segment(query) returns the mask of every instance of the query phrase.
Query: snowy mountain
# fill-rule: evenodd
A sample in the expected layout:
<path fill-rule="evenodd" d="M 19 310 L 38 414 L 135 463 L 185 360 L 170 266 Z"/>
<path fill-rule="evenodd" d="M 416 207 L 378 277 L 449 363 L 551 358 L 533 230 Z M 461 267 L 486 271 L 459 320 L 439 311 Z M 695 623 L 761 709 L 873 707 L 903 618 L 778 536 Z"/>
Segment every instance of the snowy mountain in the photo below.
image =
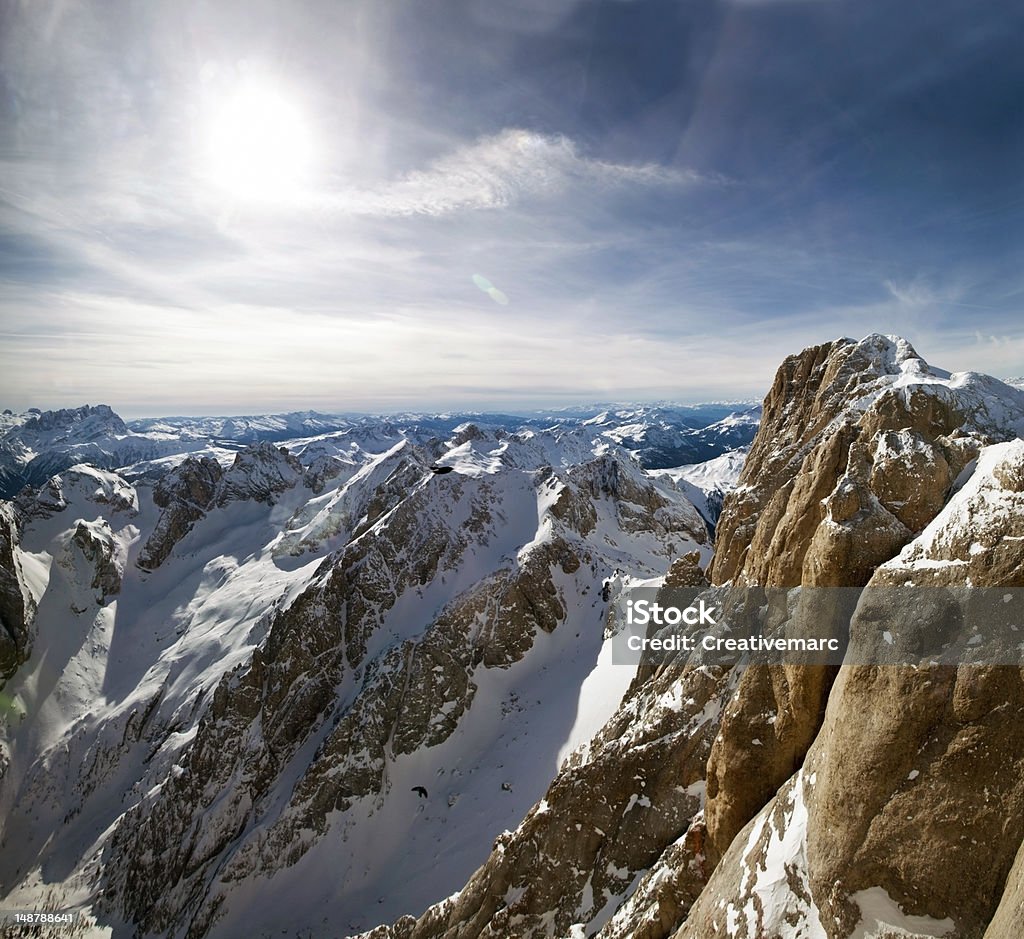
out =
<path fill-rule="evenodd" d="M 686 406 L 648 405 L 595 412 L 593 408 L 563 413 L 542 411 L 521 416 L 496 414 L 408 414 L 387 416 L 329 415 L 311 411 L 259 416 L 142 419 L 126 423 L 106 405 L 42 412 L 35 409 L 18 416 L 6 410 L 0 419 L 0 498 L 12 498 L 25 485 L 38 486 L 55 474 L 79 463 L 119 472 L 131 480 L 143 474 L 154 480 L 190 453 L 228 463 L 240 447 L 260 442 L 275 442 L 305 449 L 318 441 L 326 451 L 338 446 L 376 452 L 403 439 L 419 444 L 451 434 L 465 424 L 510 432 L 540 431 L 551 428 L 577 432 L 584 443 L 600 435 L 634 453 L 644 467 L 670 466 L 707 459 L 749 443 L 756 430 L 758 410 L 747 405 L 710 404 Z"/>
<path fill-rule="evenodd" d="M 79 463 L 4 505 L 1 551 L 4 626 L 0 876 L 7 902 L 32 905 L 59 868 L 62 903 L 88 902 L 99 920 L 159 934 L 251 935 L 254 923 L 286 927 L 293 912 L 260 885 L 280 884 L 353 932 L 422 908 L 460 887 L 503 829 L 515 825 L 543 791 L 560 762 L 604 722 L 630 681 L 630 670 L 612 666 L 604 632 L 609 593 L 638 578 L 658 578 L 680 553 L 711 558 L 705 521 L 676 487 L 649 477 L 628 452 L 573 424 L 517 433 L 463 424 L 449 437 L 411 439 L 388 426 L 316 435 L 283 448 L 263 441 L 220 456 L 183 454 L 131 476 Z"/>
<path fill-rule="evenodd" d="M 167 446 L 115 469 L 78 462 L 0 504 L 0 890 L 7 908 L 70 907 L 88 914 L 96 936 L 364 936 L 373 939 L 764 937 L 971 936 L 1006 939 L 1023 934 L 1021 669 L 979 664 L 876 665 L 892 648 L 919 649 L 974 607 L 953 607 L 962 591 L 994 588 L 1011 636 L 1024 614 L 1024 390 L 976 373 L 951 374 L 926 363 L 904 339 L 874 335 L 815 346 L 784 360 L 761 409 L 694 413 L 662 405 L 467 421 L 456 415 L 321 420 L 323 415 L 118 425 L 108 408 L 7 418 L 5 438 L 21 471 L 45 452 L 65 459 L 94 442 L 107 461 L 133 436 Z M 752 622 L 776 639 L 826 632 L 845 650 L 845 664 L 764 664 L 738 653 L 712 660 L 698 646 L 621 662 L 613 648 L 626 598 L 684 588 L 723 614 L 693 637 L 737 635 Z M 658 469 L 652 466 L 702 439 L 712 457 Z"/>
<path fill-rule="evenodd" d="M 6 414 L 0 430 L 0 497 L 10 498 L 26 485 L 38 486 L 54 475 L 81 462 L 101 468 L 110 469 L 203 447 L 202 441 L 173 433 L 133 434 L 118 415 L 105 405 L 87 406 L 43 412 L 32 410 L 23 415 Z"/>
<path fill-rule="evenodd" d="M 738 411 L 733 411 L 715 421 L 699 426 L 692 426 L 693 418 L 674 409 L 656 408 L 605 411 L 583 423 L 599 431 L 601 435 L 634 453 L 643 466 L 650 468 L 663 468 L 702 463 L 719 455 L 748 446 L 755 434 L 760 420 L 760 406 L 751 406 Z"/>
<path fill-rule="evenodd" d="M 736 488 L 749 448 L 731 450 L 703 462 L 670 468 L 649 470 L 652 476 L 672 480 L 701 513 L 713 531 L 722 510 L 726 494 Z"/>

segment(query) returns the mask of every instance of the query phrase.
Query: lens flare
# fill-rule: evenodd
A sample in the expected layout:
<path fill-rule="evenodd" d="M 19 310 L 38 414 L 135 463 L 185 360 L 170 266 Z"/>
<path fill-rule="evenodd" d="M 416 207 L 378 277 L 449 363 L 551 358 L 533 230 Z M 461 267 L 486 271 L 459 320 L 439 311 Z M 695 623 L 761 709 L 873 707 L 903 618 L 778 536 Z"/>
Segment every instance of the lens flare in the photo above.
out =
<path fill-rule="evenodd" d="M 504 292 L 494 286 L 487 278 L 480 274 L 474 274 L 471 279 L 475 286 L 497 303 L 504 306 L 509 304 L 509 298 Z"/>

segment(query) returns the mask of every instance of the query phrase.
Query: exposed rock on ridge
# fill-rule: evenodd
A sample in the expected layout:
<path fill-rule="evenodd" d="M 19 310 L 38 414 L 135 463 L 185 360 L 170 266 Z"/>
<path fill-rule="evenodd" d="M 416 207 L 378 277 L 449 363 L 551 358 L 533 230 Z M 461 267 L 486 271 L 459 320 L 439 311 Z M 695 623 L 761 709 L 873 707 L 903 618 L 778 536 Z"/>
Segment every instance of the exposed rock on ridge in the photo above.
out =
<path fill-rule="evenodd" d="M 893 556 L 942 509 L 958 478 L 984 444 L 1013 436 L 1024 423 L 1024 395 L 990 378 L 968 374 L 956 376 L 930 368 L 904 340 L 871 335 L 860 342 L 841 340 L 808 350 L 785 361 L 765 402 L 763 423 L 741 475 L 739 488 L 727 498 L 717 531 L 718 547 L 711 575 L 716 584 L 730 580 L 769 587 L 855 588 L 865 586 L 877 566 Z M 748 668 L 727 710 L 709 762 L 707 820 L 712 856 L 724 852 L 739 830 L 797 768 L 820 727 L 834 671 L 823 667 L 786 666 L 782 669 Z M 815 626 L 845 640 L 848 611 L 839 609 L 830 623 Z M 763 742 L 755 751 L 748 744 L 752 735 Z"/>
<path fill-rule="evenodd" d="M 31 627 L 35 612 L 35 603 L 25 584 L 18 548 L 19 535 L 17 518 L 13 507 L 0 502 L 0 689 L 17 668 L 27 659 L 31 648 Z"/>
<path fill-rule="evenodd" d="M 498 469 L 492 456 L 459 451 L 465 472 L 434 477 L 427 454 L 405 445 L 365 471 L 379 480 L 368 503 L 360 495 L 358 474 L 341 489 L 353 493 L 334 532 L 351 528 L 346 546 L 326 559 L 306 591 L 271 621 L 268 636 L 246 664 L 223 678 L 177 773 L 121 820 L 109 849 L 105 903 L 126 913 L 146 931 L 203 935 L 225 912 L 233 885 L 295 864 L 336 825 L 356 800 L 384 798 L 395 759 L 445 742 L 471 706 L 483 671 L 509 668 L 524 658 L 541 635 L 560 628 L 568 616 L 568 603 L 588 594 L 612 568 L 603 551 L 614 550 L 609 534 L 619 531 L 660 547 L 666 567 L 673 551 L 706 538 L 702 520 L 683 498 L 660 494 L 635 465 L 619 457 L 601 456 L 578 468 Z M 472 575 L 465 588 L 425 618 L 414 633 L 394 634 L 393 610 L 444 581 Z M 488 577 L 471 574 L 477 558 L 495 552 L 517 528 L 526 536 Z M 474 433 L 455 446 L 478 443 L 485 452 L 496 442 Z M 693 808 L 700 800 L 682 790 L 675 799 Z M 652 758 L 651 772 L 669 776 Z"/>
<path fill-rule="evenodd" d="M 679 937 L 783 935 L 786 922 L 800 924 L 809 936 L 848 937 L 869 909 L 888 908 L 894 925 L 901 916 L 916 917 L 922 934 L 998 939 L 1019 935 L 1021 879 L 1015 860 L 1024 832 L 1024 671 L 1018 666 L 980 665 L 905 667 L 848 664 L 841 671 L 829 698 L 824 724 L 808 753 L 802 769 L 732 843 Z M 852 622 L 850 657 L 857 661 L 875 661 L 887 642 L 881 631 L 899 624 L 902 642 L 920 642 L 937 628 L 934 613 L 920 606 L 920 590 L 905 594 L 915 609 L 893 610 L 893 591 L 883 593 L 886 609 L 876 609 L 872 588 L 954 586 L 1017 588 L 1024 586 L 1024 444 L 1019 440 L 985 449 L 973 478 L 916 540 L 875 572 Z"/>
<path fill-rule="evenodd" d="M 225 472 L 214 459 L 189 457 L 159 480 L 153 488 L 153 501 L 163 510 L 153 532 L 140 552 L 137 563 L 144 570 L 154 570 L 162 564 L 178 542 L 214 507 L 222 507 L 236 501 L 252 500 L 269 504 L 281 493 L 297 485 L 303 479 L 303 469 L 297 458 L 265 441 L 238 452 L 231 467 Z M 314 481 L 320 485 L 323 481 L 323 467 L 318 466 Z"/>

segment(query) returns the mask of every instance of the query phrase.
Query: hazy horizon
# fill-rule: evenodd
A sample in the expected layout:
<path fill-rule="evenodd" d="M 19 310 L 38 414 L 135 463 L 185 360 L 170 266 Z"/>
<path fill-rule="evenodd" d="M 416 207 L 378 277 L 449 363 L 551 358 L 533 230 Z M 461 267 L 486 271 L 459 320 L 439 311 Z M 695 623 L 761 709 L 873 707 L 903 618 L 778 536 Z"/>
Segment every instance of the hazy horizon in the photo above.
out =
<path fill-rule="evenodd" d="M 390 410 L 354 410 L 342 408 L 328 409 L 299 407 L 286 410 L 257 410 L 246 412 L 224 412 L 213 407 L 189 412 L 152 413 L 137 411 L 129 406 L 122 409 L 106 401 L 86 401 L 42 407 L 33 405 L 20 409 L 0 404 L 0 411 L 18 414 L 74 409 L 86 406 L 96 407 L 107 406 L 122 419 L 129 421 L 219 418 L 232 419 L 278 416 L 289 414 L 316 414 L 328 417 L 384 419 L 421 416 L 435 418 L 470 416 L 491 417 L 508 417 L 529 419 L 558 414 L 597 414 L 604 410 L 625 410 L 636 408 L 692 409 L 715 407 L 733 407 L 738 410 L 760 406 L 764 395 L 754 398 L 683 400 L 649 400 L 585 401 L 545 406 L 511 406 L 506 409 L 473 408 L 398 408 Z"/>

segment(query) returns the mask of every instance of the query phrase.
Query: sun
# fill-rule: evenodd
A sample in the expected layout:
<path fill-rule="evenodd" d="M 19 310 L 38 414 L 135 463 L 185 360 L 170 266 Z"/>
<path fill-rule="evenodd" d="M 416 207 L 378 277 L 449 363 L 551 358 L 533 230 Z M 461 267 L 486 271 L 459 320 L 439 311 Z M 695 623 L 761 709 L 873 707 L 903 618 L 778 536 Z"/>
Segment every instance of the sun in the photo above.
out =
<path fill-rule="evenodd" d="M 238 199 L 253 202 L 275 202 L 292 198 L 308 184 L 313 165 L 313 147 L 308 120 L 296 97 L 283 83 L 265 75 L 245 75 L 228 84 L 208 89 L 205 103 L 200 152 L 201 173 L 213 187 Z"/>

